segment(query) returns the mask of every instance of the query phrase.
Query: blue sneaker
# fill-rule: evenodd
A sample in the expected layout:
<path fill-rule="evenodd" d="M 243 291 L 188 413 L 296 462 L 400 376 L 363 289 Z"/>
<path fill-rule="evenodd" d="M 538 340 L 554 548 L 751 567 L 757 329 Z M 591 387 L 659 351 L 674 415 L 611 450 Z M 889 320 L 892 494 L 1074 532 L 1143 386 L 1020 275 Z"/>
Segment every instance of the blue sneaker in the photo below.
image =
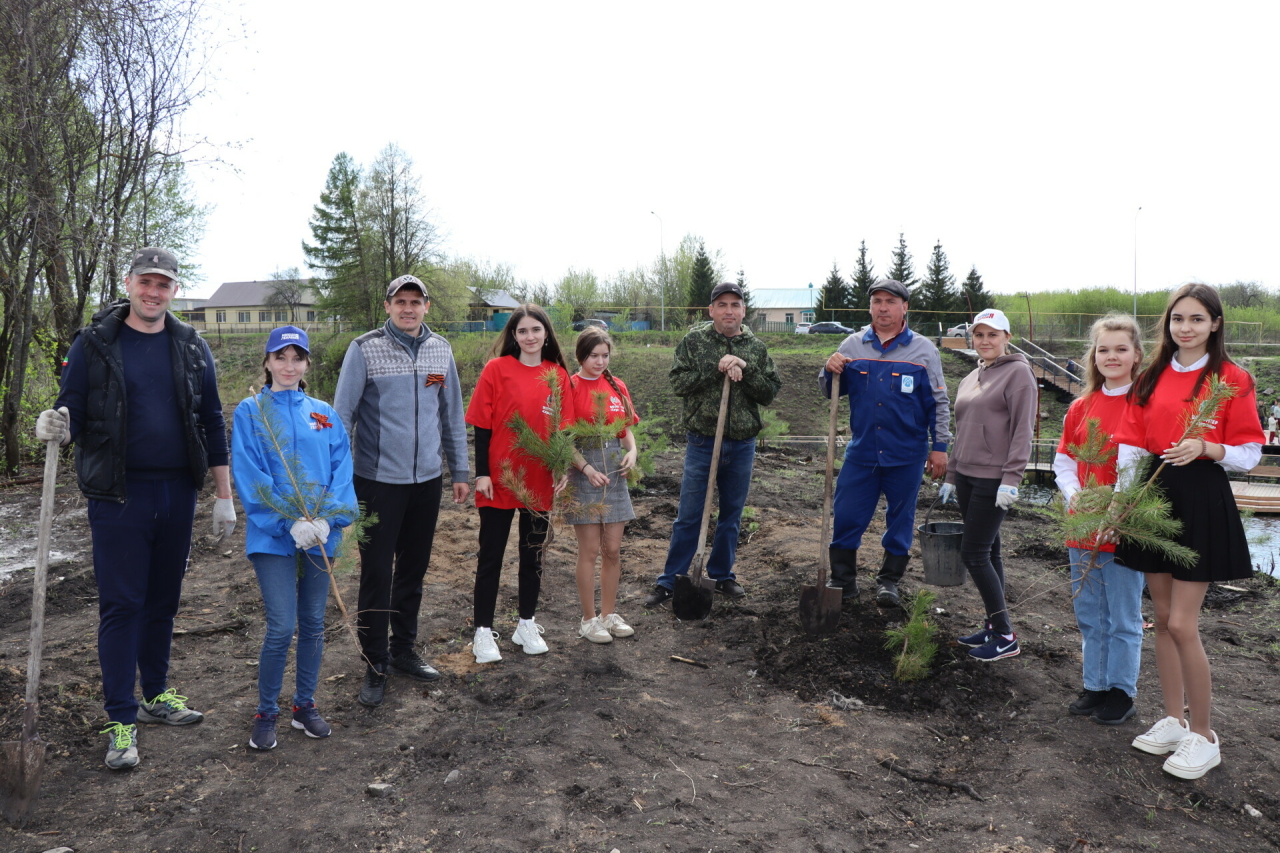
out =
<path fill-rule="evenodd" d="M 277 744 L 276 731 L 278 714 L 263 714 L 259 713 L 255 715 L 253 732 L 249 741 L 249 748 L 266 751 L 275 748 Z"/>
<path fill-rule="evenodd" d="M 293 706 L 292 728 L 304 730 L 308 737 L 317 738 L 325 738 L 331 735 L 332 730 L 330 725 L 321 717 L 314 703 L 310 703 L 300 706 Z"/>
<path fill-rule="evenodd" d="M 1010 641 L 998 634 L 992 634 L 992 639 L 980 647 L 971 649 L 968 654 L 973 658 L 985 662 L 990 662 L 1018 655 L 1020 650 L 1016 635 Z"/>
<path fill-rule="evenodd" d="M 993 633 L 991 623 L 987 622 L 981 630 L 974 634 L 958 638 L 957 640 L 958 644 L 972 648 L 976 648 L 984 645 L 990 641 Z"/>

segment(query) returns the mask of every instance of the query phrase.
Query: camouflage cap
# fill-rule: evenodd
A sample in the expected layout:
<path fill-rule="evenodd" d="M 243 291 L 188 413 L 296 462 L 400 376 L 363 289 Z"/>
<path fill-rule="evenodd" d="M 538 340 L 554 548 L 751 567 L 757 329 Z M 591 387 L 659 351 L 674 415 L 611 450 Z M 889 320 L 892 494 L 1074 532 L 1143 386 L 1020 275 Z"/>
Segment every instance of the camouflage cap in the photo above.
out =
<path fill-rule="evenodd" d="M 135 254 L 128 275 L 133 276 L 148 274 L 159 274 L 172 279 L 174 283 L 178 284 L 178 263 L 175 256 L 170 252 L 162 248 L 154 247 L 145 247 L 138 250 Z"/>
<path fill-rule="evenodd" d="M 406 287 L 408 287 L 419 290 L 425 299 L 429 298 L 425 285 L 417 277 L 407 274 L 392 280 L 388 286 L 385 299 L 389 301 L 394 297 L 397 292 Z"/>

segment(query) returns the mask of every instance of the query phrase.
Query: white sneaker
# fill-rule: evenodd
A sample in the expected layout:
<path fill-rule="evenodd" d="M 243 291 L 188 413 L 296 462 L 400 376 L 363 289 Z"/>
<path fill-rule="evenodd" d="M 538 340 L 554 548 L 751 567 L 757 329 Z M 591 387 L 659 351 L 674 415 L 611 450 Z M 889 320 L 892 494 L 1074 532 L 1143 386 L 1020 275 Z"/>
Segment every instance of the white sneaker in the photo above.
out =
<path fill-rule="evenodd" d="M 1196 733 L 1191 733 L 1181 740 L 1172 756 L 1167 759 L 1163 766 L 1164 771 L 1180 778 L 1192 780 L 1202 777 L 1207 771 L 1220 764 L 1220 738 L 1212 731 L 1213 742 Z"/>
<path fill-rule="evenodd" d="M 520 620 L 511 638 L 514 643 L 521 646 L 526 654 L 533 655 L 546 653 L 549 649 L 541 636 L 544 632 L 544 628 L 533 620 Z"/>
<path fill-rule="evenodd" d="M 591 642 L 603 644 L 612 642 L 613 636 L 603 623 L 599 616 L 595 616 L 588 620 L 582 620 L 580 624 L 579 636 L 588 640 Z"/>
<path fill-rule="evenodd" d="M 1190 730 L 1183 720 L 1171 716 L 1167 716 L 1160 720 L 1145 733 L 1137 737 L 1131 742 L 1131 746 L 1153 755 L 1162 755 L 1172 752 L 1177 749 L 1180 742 L 1188 735 Z"/>
<path fill-rule="evenodd" d="M 488 663 L 500 661 L 501 657 L 497 644 L 499 633 L 488 628 L 477 628 L 473 643 L 473 651 L 477 663 Z"/>
<path fill-rule="evenodd" d="M 615 612 L 602 617 L 601 620 L 604 626 L 613 637 L 631 637 L 634 633 L 634 629 L 629 625 Z"/>

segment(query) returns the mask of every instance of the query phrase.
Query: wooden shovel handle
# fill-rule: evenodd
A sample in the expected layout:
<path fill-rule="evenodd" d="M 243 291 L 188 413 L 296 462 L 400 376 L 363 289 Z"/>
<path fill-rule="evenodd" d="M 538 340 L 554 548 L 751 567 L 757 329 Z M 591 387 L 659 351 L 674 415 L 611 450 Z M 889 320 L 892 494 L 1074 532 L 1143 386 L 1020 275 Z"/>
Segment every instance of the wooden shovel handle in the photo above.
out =
<path fill-rule="evenodd" d="M 830 573 L 829 556 L 829 541 L 831 529 L 831 517 L 833 493 L 835 442 L 840 394 L 839 389 L 840 374 L 832 374 L 830 384 L 830 407 L 829 426 L 827 438 L 827 460 L 825 476 L 825 485 L 817 585 L 821 588 L 825 586 Z"/>
<path fill-rule="evenodd" d="M 25 700 L 28 709 L 33 709 L 37 701 L 41 668 L 49 551 L 58 460 L 59 446 L 57 441 L 47 441 L 43 478 L 33 590 L 31 617 L 31 629 Z M 35 714 L 29 710 L 24 721 L 23 739 L 35 738 Z"/>
<path fill-rule="evenodd" d="M 716 478 L 721 450 L 731 384 L 731 380 L 726 372 L 724 379 L 708 479 L 697 549 L 695 556 L 700 558 L 704 552 L 706 536 L 713 503 L 713 488 Z M 695 560 L 699 565 L 701 560 Z"/>

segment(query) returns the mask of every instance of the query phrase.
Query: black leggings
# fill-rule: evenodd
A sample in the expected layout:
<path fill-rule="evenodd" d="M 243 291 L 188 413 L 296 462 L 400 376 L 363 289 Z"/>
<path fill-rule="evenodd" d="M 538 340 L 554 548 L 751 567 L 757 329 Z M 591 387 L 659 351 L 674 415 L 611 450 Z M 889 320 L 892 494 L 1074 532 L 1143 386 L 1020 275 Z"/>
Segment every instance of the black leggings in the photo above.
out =
<path fill-rule="evenodd" d="M 474 627 L 493 627 L 502 564 L 512 521 L 516 510 L 481 506 L 480 510 L 479 549 L 474 592 Z M 536 610 L 542 574 L 542 545 L 547 536 L 548 522 L 545 515 L 535 514 L 524 508 L 519 508 L 520 518 L 518 531 L 519 581 L 519 618 L 532 620 Z"/>
<path fill-rule="evenodd" d="M 1004 593 L 1004 574 L 1001 556 L 1000 526 L 1007 512 L 995 505 L 995 497 L 1001 484 L 1000 478 L 973 478 L 957 472 L 955 480 L 958 501 L 965 522 L 961 544 L 961 558 L 982 599 L 993 630 L 1001 634 L 1011 634 L 1012 630 Z"/>

